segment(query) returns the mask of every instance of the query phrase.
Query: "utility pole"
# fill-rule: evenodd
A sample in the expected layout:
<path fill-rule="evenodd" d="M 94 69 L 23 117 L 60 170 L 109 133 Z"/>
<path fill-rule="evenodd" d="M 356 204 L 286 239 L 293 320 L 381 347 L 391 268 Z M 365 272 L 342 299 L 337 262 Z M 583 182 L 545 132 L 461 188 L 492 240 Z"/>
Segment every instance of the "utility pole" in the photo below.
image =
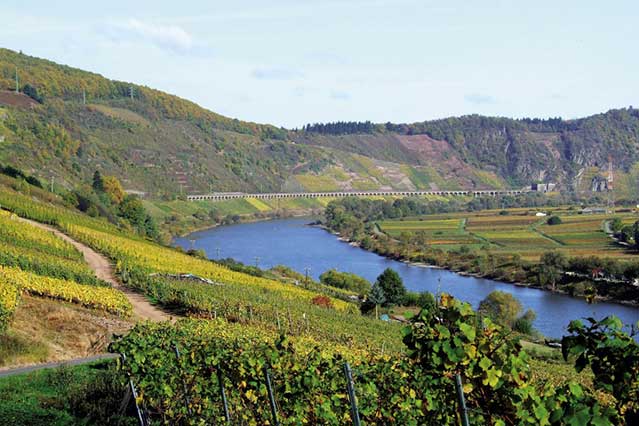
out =
<path fill-rule="evenodd" d="M 134 89 L 132 85 L 130 85 L 129 88 L 129 95 L 130 99 L 133 99 L 134 97 Z"/>
<path fill-rule="evenodd" d="M 308 284 L 309 278 L 309 273 L 311 268 L 309 267 L 307 267 L 304 269 L 305 273 L 305 283 Z"/>
<path fill-rule="evenodd" d="M 54 184 L 55 176 L 52 175 L 51 179 L 50 192 L 53 193 L 54 191 Z"/>
<path fill-rule="evenodd" d="M 18 73 L 18 69 L 16 65 L 15 70 L 15 93 L 19 93 L 19 84 Z"/>
<path fill-rule="evenodd" d="M 83 88 L 83 105 L 86 105 L 86 92 Z"/>
<path fill-rule="evenodd" d="M 219 259 L 220 259 L 221 250 L 220 247 L 216 247 L 216 258 Z"/>

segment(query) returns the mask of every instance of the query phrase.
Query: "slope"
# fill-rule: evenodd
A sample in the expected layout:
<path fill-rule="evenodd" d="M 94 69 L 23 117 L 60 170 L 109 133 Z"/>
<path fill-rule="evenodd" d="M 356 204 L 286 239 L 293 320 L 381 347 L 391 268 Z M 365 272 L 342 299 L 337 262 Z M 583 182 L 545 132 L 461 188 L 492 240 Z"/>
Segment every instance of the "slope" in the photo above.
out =
<path fill-rule="evenodd" d="M 182 194 L 215 191 L 261 191 L 380 189 L 435 189 L 521 187 L 536 181 L 560 182 L 563 189 L 591 190 L 593 180 L 611 155 L 619 177 L 621 196 L 631 197 L 639 195 L 632 181 L 639 173 L 635 165 L 639 159 L 639 111 L 632 108 L 615 110 L 578 120 L 510 119 L 475 115 L 409 124 L 335 123 L 305 127 L 301 130 L 290 130 L 228 118 L 207 110 L 187 100 L 140 85 L 108 79 L 99 75 L 0 48 L 0 163 L 16 165 L 47 181 L 52 179 L 68 187 L 87 182 L 95 170 L 119 177 L 127 189 L 141 192 L 153 199 L 173 199 Z M 20 81 L 20 93 L 14 93 L 16 67 Z M 587 170 L 596 170 L 587 180 L 582 179 Z"/>

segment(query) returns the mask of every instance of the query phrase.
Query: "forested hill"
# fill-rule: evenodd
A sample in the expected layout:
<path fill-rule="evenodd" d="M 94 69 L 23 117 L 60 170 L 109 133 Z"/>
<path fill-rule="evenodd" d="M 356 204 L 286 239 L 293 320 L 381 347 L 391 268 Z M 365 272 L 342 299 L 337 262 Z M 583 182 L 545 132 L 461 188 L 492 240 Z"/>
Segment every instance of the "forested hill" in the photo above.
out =
<path fill-rule="evenodd" d="M 564 189 L 590 190 L 611 155 L 617 169 L 620 195 L 635 196 L 637 186 L 630 183 L 639 176 L 633 165 L 639 160 L 639 110 L 621 109 L 578 120 L 518 120 L 472 116 L 409 124 L 339 123 L 309 125 L 300 130 L 290 130 L 228 118 L 207 110 L 187 100 L 136 84 L 110 80 L 99 75 L 0 48 L 0 164 L 17 166 L 47 182 L 52 176 L 60 183 L 70 186 L 90 182 L 95 170 L 120 177 L 126 189 L 145 192 L 153 197 L 174 197 L 180 194 L 211 191 L 244 191 L 390 189 L 436 189 L 522 187 L 536 181 L 561 182 Z M 19 93 L 15 93 L 17 69 Z"/>
<path fill-rule="evenodd" d="M 396 142 L 410 149 L 416 147 L 425 156 L 415 155 L 412 151 L 395 159 L 419 163 L 427 162 L 434 155 L 445 161 L 452 156 L 469 165 L 490 170 L 515 186 L 537 181 L 563 182 L 568 186 L 574 185 L 576 190 L 588 187 L 600 167 L 606 169 L 609 157 L 622 180 L 627 179 L 626 172 L 632 172 L 636 179 L 637 171 L 632 168 L 639 160 L 639 110 L 629 107 L 574 120 L 550 119 L 515 119 L 474 115 L 408 124 L 373 124 L 369 122 L 342 122 L 305 125 L 298 134 L 298 138 L 310 144 L 327 145 L 362 153 L 369 151 L 375 154 L 378 150 L 370 150 L 365 141 L 378 141 L 391 135 Z M 388 155 L 382 151 L 379 156 Z"/>

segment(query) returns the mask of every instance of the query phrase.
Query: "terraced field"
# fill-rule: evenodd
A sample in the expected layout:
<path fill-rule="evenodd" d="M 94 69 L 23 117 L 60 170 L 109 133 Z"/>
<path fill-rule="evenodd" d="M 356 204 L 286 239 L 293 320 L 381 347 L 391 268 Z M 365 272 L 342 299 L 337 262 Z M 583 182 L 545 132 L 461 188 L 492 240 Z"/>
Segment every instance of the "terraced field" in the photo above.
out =
<path fill-rule="evenodd" d="M 536 216 L 536 211 L 521 208 L 508 210 L 506 215 L 497 210 L 491 210 L 474 213 L 459 213 L 428 215 L 400 220 L 386 220 L 378 223 L 382 231 L 398 239 L 405 233 L 420 235 L 427 245 L 446 250 L 455 250 L 463 246 L 473 249 L 490 249 L 494 252 L 515 253 L 527 260 L 537 260 L 545 251 L 558 250 L 572 256 L 585 256 L 594 255 L 627 258 L 634 258 L 635 254 L 614 242 L 604 231 L 604 221 L 612 219 L 613 215 L 597 214 L 581 214 L 576 210 L 567 208 L 555 209 L 551 214 L 558 215 L 563 222 L 558 225 L 547 225 L 548 216 Z M 633 224 L 639 217 L 637 213 L 625 212 L 613 216 L 620 218 L 624 224 Z"/>
<path fill-rule="evenodd" d="M 428 220 L 386 221 L 378 223 L 383 231 L 394 237 L 400 237 L 403 232 L 415 233 L 419 232 L 422 237 L 426 240 L 428 244 L 444 249 L 453 249 L 461 247 L 463 245 L 479 247 L 483 242 L 482 240 L 464 230 L 465 218 L 437 219 Z"/>

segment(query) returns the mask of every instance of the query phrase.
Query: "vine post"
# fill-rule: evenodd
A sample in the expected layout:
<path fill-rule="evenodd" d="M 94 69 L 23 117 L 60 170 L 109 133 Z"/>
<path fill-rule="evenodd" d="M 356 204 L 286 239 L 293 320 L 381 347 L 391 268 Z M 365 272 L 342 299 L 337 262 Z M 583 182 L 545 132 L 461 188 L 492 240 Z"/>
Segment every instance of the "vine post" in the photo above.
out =
<path fill-rule="evenodd" d="M 466 404 L 464 395 L 463 390 L 462 380 L 460 374 L 455 374 L 455 384 L 459 405 L 460 414 L 462 426 L 469 426 L 468 410 Z"/>
<path fill-rule="evenodd" d="M 270 374 L 267 365 L 263 369 L 268 393 L 273 423 L 275 426 L 279 426 L 280 424 L 278 419 L 276 403 L 275 402 L 274 394 L 272 386 Z"/>
<path fill-rule="evenodd" d="M 351 415 L 353 423 L 353 426 L 361 426 L 359 415 L 353 381 L 351 368 L 348 362 L 344 362 L 344 374 L 346 379 L 348 395 L 351 407 Z"/>
<path fill-rule="evenodd" d="M 220 395 L 221 396 L 225 419 L 227 424 L 230 424 L 231 420 L 228 405 L 224 384 L 224 379 L 223 374 L 220 368 L 218 366 L 217 371 L 217 376 L 219 385 Z"/>
<path fill-rule="evenodd" d="M 181 375 L 184 394 L 184 400 L 185 406 L 189 415 L 192 415 L 192 411 L 190 405 L 190 400 L 188 392 L 188 388 L 183 374 Z M 173 347 L 175 354 L 179 371 L 182 373 L 182 369 L 180 363 L 180 353 L 176 343 Z"/>

